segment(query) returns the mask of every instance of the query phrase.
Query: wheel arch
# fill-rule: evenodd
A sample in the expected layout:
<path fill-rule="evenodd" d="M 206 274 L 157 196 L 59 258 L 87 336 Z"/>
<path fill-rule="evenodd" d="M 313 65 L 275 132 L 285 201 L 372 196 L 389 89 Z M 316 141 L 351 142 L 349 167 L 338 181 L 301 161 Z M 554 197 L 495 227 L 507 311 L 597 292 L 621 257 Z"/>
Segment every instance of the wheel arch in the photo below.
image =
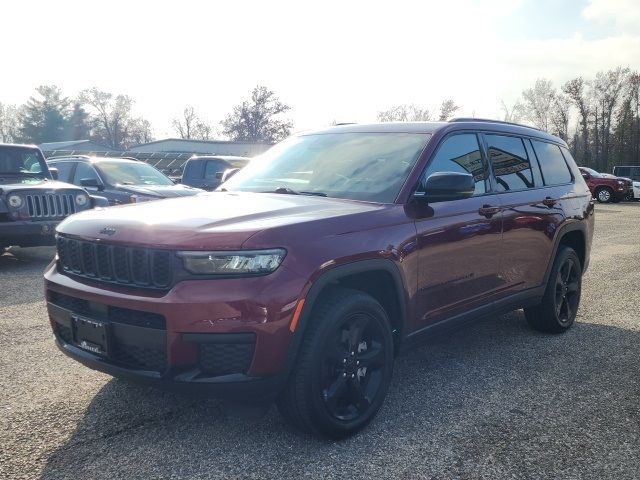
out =
<path fill-rule="evenodd" d="M 551 270 L 559 248 L 563 246 L 571 247 L 577 254 L 580 260 L 583 273 L 588 266 L 587 249 L 587 234 L 586 227 L 583 222 L 573 222 L 562 226 L 556 234 L 552 253 L 546 271 L 544 279 L 544 285 L 547 284 Z"/>
<path fill-rule="evenodd" d="M 321 298 L 323 293 L 334 287 L 343 287 L 358 290 L 370 295 L 380 303 L 388 316 L 394 336 L 394 349 L 397 354 L 404 334 L 407 320 L 408 298 L 402 275 L 393 261 L 385 259 L 370 259 L 350 263 L 334 267 L 320 275 L 313 283 L 305 297 L 305 301 L 298 322 L 295 333 L 297 339 L 295 345 L 297 349 L 311 318 L 314 307 Z"/>

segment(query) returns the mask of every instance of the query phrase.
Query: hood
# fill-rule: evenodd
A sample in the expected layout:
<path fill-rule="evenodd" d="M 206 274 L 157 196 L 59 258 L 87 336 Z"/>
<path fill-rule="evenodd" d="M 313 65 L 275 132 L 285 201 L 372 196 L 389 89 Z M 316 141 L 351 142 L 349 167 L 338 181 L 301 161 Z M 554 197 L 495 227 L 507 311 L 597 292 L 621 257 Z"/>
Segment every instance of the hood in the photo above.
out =
<path fill-rule="evenodd" d="M 624 177 L 620 177 L 615 175 L 605 173 L 601 173 L 601 175 L 605 178 L 611 179 L 624 181 L 627 182 L 632 182 L 632 180 L 628 178 Z"/>
<path fill-rule="evenodd" d="M 27 190 L 31 191 L 36 190 L 42 190 L 47 191 L 64 189 L 69 190 L 83 191 L 85 190 L 74 185 L 58 181 L 46 179 L 23 178 L 6 176 L 0 179 L 0 191 L 4 194 L 16 191 L 23 191 Z"/>
<path fill-rule="evenodd" d="M 309 222 L 327 220 L 325 227 L 337 229 L 349 226 L 349 216 L 389 208 L 385 205 L 310 196 L 243 192 L 212 192 L 186 198 L 171 199 L 90 210 L 70 217 L 58 226 L 58 232 L 65 234 L 117 243 L 184 249 L 239 249 L 248 238 L 260 231 L 273 228 L 301 224 L 301 232 L 308 231 Z M 339 217 L 345 221 L 336 222 Z"/>
<path fill-rule="evenodd" d="M 117 186 L 118 190 L 129 193 L 134 194 L 164 198 L 169 198 L 195 195 L 203 192 L 203 190 L 183 185 L 176 185 L 162 186 L 152 185 L 148 186 L 144 185 L 126 185 L 118 184 Z"/>

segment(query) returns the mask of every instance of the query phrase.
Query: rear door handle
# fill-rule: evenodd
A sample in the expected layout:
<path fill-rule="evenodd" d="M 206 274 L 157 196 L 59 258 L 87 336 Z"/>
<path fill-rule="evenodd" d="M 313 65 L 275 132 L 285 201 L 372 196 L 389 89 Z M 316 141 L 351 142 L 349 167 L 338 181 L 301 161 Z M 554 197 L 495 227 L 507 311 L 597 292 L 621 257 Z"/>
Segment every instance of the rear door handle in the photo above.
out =
<path fill-rule="evenodd" d="M 542 203 L 546 206 L 548 207 L 552 207 L 555 206 L 556 202 L 552 197 L 546 197 L 543 201 Z"/>
<path fill-rule="evenodd" d="M 500 212 L 500 207 L 489 205 L 486 204 L 479 208 L 478 213 L 481 215 L 487 217 L 485 218 L 490 218 L 494 215 Z"/>

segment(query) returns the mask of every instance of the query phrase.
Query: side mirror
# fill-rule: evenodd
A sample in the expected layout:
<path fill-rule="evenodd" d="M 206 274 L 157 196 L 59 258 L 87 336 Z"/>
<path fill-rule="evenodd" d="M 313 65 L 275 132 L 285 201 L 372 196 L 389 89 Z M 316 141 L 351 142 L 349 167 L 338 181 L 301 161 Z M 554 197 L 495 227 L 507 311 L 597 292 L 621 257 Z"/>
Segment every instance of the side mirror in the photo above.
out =
<path fill-rule="evenodd" d="M 49 169 L 51 176 L 53 180 L 58 180 L 59 178 L 59 171 L 57 168 L 53 167 L 49 167 Z"/>
<path fill-rule="evenodd" d="M 414 193 L 413 197 L 427 203 L 455 200 L 469 198 L 474 195 L 475 187 L 475 183 L 474 178 L 471 174 L 454 172 L 435 172 L 429 176 L 419 190 Z"/>
<path fill-rule="evenodd" d="M 84 187 L 91 187 L 96 188 L 99 190 L 103 190 L 104 186 L 98 179 L 94 178 L 82 178 L 84 179 L 80 179 L 80 185 Z"/>
<path fill-rule="evenodd" d="M 222 176 L 221 179 L 222 184 L 234 175 L 241 169 L 239 168 L 229 168 L 224 171 Z"/>
<path fill-rule="evenodd" d="M 582 172 L 582 176 L 585 180 L 586 179 L 590 178 L 590 175 L 588 173 L 584 172 Z"/>

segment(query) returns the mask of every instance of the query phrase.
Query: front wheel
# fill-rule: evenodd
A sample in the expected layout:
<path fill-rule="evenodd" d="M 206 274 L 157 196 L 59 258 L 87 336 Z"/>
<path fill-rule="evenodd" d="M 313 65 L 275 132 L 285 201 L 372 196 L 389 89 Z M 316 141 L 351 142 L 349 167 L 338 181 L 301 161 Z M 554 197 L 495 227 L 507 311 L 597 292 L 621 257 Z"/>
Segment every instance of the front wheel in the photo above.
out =
<path fill-rule="evenodd" d="M 543 299 L 539 305 L 525 309 L 526 319 L 530 326 L 536 330 L 551 333 L 563 333 L 572 326 L 575 320 L 580 300 L 581 292 L 582 270 L 580 261 L 576 253 L 571 247 L 561 246 L 558 251 L 551 270 Z"/>
<path fill-rule="evenodd" d="M 304 431 L 334 438 L 342 438 L 353 434 L 366 426 L 372 419 L 383 404 L 391 380 L 393 361 L 393 347 L 392 334 L 386 312 L 376 300 L 369 295 L 359 291 L 339 288 L 328 292 L 321 297 L 316 305 L 304 336 L 296 364 L 286 387 L 279 397 L 277 404 L 282 415 L 294 425 Z"/>
<path fill-rule="evenodd" d="M 613 192 L 610 188 L 606 187 L 601 187 L 603 188 L 598 189 L 596 193 L 596 199 L 597 199 L 599 203 L 609 203 L 612 201 L 613 197 Z"/>

